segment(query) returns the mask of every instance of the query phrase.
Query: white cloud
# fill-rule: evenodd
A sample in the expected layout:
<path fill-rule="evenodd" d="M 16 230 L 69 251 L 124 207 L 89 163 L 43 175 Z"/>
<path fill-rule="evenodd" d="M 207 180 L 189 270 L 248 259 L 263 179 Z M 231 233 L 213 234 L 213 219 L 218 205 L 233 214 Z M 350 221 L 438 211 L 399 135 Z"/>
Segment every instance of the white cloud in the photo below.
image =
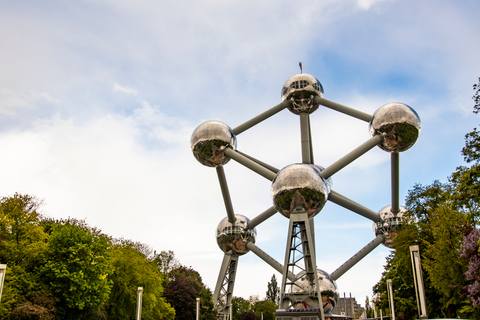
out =
<path fill-rule="evenodd" d="M 138 91 L 135 89 L 128 87 L 122 86 L 116 83 L 115 82 L 113 89 L 114 92 L 120 92 L 131 95 L 138 95 Z"/>

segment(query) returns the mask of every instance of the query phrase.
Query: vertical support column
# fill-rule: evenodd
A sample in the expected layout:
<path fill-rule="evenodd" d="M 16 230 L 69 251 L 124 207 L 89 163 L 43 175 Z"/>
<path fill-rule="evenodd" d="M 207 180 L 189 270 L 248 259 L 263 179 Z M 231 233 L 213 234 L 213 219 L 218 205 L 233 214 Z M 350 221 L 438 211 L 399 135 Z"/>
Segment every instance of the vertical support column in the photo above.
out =
<path fill-rule="evenodd" d="M 399 202 L 399 153 L 397 152 L 392 152 L 391 155 L 391 185 L 392 209 L 391 209 L 393 214 L 395 215 L 400 211 Z"/>
<path fill-rule="evenodd" d="M 312 154 L 310 137 L 309 118 L 309 114 L 305 113 L 301 113 L 300 116 L 300 123 L 301 137 L 302 159 L 302 163 L 309 164 L 313 163 L 312 160 Z"/>
<path fill-rule="evenodd" d="M 412 268 L 414 280 L 416 296 L 417 300 L 417 304 L 419 319 L 424 319 L 428 318 L 426 306 L 426 302 L 423 278 L 421 267 L 421 263 L 419 247 L 418 245 L 410 246 L 410 251 L 412 264 Z"/>
<path fill-rule="evenodd" d="M 213 303 L 217 306 L 218 312 L 219 317 L 223 315 L 224 317 L 229 315 L 230 308 L 231 302 L 233 295 L 233 290 L 235 282 L 236 270 L 238 262 L 238 256 L 234 255 L 230 253 L 225 253 L 221 268 L 213 296 Z"/>
<path fill-rule="evenodd" d="M 291 214 L 290 219 L 286 250 L 281 292 L 281 298 L 280 305 L 282 309 L 296 308 L 300 307 L 302 310 L 306 304 L 308 309 L 317 309 L 319 318 L 325 320 L 323 309 L 321 290 L 318 278 L 316 261 L 311 228 L 310 221 L 306 212 L 302 210 Z M 299 271 L 304 271 L 309 282 L 309 287 L 315 287 L 316 292 L 308 292 L 301 287 L 296 281 L 288 281 L 287 275 L 291 272 L 295 275 Z M 287 286 L 290 286 L 291 291 L 287 293 Z"/>

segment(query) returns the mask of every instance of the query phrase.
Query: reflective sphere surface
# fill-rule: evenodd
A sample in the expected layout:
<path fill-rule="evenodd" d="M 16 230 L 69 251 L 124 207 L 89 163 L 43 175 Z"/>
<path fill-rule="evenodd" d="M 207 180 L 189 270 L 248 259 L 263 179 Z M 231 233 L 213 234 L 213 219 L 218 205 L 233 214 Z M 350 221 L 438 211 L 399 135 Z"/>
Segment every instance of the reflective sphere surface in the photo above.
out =
<path fill-rule="evenodd" d="M 272 183 L 271 190 L 271 194 L 275 207 L 280 213 L 289 218 L 291 214 L 304 210 L 307 212 L 309 218 L 314 216 L 322 210 L 328 198 L 331 188 L 331 179 L 325 180 L 319 175 L 323 168 L 315 165 L 299 163 L 301 164 L 292 164 L 284 168 L 278 172 Z"/>
<path fill-rule="evenodd" d="M 373 230 L 376 236 L 381 234 L 385 235 L 384 245 L 389 248 L 391 248 L 395 237 L 403 225 L 405 221 L 403 216 L 406 211 L 406 207 L 400 206 L 400 211 L 395 216 L 391 210 L 391 206 L 386 206 L 379 211 L 380 219 L 376 222 L 373 223 Z"/>
<path fill-rule="evenodd" d="M 229 222 L 227 217 L 222 220 L 217 227 L 216 234 L 217 243 L 221 250 L 225 252 L 231 251 L 238 255 L 243 255 L 249 251 L 246 247 L 247 242 L 255 243 L 256 237 L 256 229 L 247 228 L 247 224 L 249 219 L 242 215 L 235 215 L 236 219 L 233 224 Z"/>
<path fill-rule="evenodd" d="M 229 148 L 236 149 L 236 138 L 231 128 L 222 122 L 218 121 L 207 121 L 198 126 L 194 131 L 191 137 L 190 144 L 191 142 L 191 148 L 195 158 L 203 165 L 211 167 L 217 167 L 225 164 L 231 159 L 224 154 L 224 148 Z"/>
<path fill-rule="evenodd" d="M 303 73 L 297 74 L 289 78 L 285 83 L 282 89 L 282 101 L 288 100 L 292 101 L 292 105 L 288 109 L 295 114 L 306 113 L 311 114 L 320 106 L 314 102 L 314 98 L 318 96 L 322 97 L 324 92 L 321 84 L 318 79 L 311 75 Z"/>
<path fill-rule="evenodd" d="M 319 284 L 325 313 L 331 313 L 335 307 L 338 302 L 339 298 L 339 291 L 336 282 L 332 279 L 328 273 L 320 269 L 317 269 L 317 275 L 319 280 Z M 308 279 L 306 275 L 306 271 L 301 271 L 296 277 L 295 283 L 291 289 L 291 293 L 315 292 L 316 288 L 313 279 Z"/>
<path fill-rule="evenodd" d="M 421 129 L 421 125 L 419 116 L 412 108 L 405 104 L 399 103 L 390 103 L 381 107 L 373 114 L 373 118 L 370 123 L 370 135 L 384 134 L 386 139 L 378 146 L 384 150 L 390 152 L 396 151 L 401 152 L 406 150 L 413 146 L 418 139 Z"/>

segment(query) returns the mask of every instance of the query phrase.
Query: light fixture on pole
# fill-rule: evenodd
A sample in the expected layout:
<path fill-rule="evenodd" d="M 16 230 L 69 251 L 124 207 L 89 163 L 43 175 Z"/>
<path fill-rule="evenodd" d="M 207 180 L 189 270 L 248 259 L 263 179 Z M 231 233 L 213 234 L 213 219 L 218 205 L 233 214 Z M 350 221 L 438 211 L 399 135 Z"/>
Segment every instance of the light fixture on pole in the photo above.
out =
<path fill-rule="evenodd" d="M 139 320 L 141 319 L 142 305 L 143 287 L 138 287 L 137 292 L 137 314 L 136 319 Z"/>
<path fill-rule="evenodd" d="M 0 264 L 0 300 L 1 302 L 1 298 L 3 289 L 4 280 L 6 271 L 6 264 Z"/>
<path fill-rule="evenodd" d="M 387 289 L 388 297 L 390 305 L 390 309 L 391 317 L 392 320 L 395 320 L 394 299 L 393 301 L 393 288 L 392 281 L 391 279 L 387 279 Z"/>
<path fill-rule="evenodd" d="M 412 264 L 413 276 L 414 280 L 417 303 L 418 314 L 420 319 L 426 319 L 428 318 L 427 314 L 426 305 L 425 292 L 422 273 L 421 267 L 421 263 L 419 247 L 418 245 L 414 245 L 409 247 L 410 248 L 410 252 Z"/>
<path fill-rule="evenodd" d="M 196 320 L 200 320 L 200 298 L 197 297 L 196 300 Z"/>

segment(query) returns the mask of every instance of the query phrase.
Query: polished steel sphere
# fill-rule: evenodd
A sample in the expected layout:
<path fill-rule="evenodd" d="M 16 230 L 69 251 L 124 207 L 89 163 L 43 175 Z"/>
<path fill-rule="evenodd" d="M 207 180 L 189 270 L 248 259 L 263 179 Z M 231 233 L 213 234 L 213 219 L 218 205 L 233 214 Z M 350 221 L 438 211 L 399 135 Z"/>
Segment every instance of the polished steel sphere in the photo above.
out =
<path fill-rule="evenodd" d="M 413 146 L 418 139 L 421 129 L 421 124 L 419 116 L 412 108 L 405 104 L 399 103 L 389 103 L 379 108 L 373 115 L 373 117 L 370 123 L 370 135 L 372 136 L 380 134 L 384 135 L 386 139 L 378 146 L 382 149 L 389 152 L 401 152 L 406 150 Z"/>
<path fill-rule="evenodd" d="M 391 210 L 392 206 L 386 206 L 379 211 L 379 215 L 380 217 L 378 221 L 373 223 L 373 230 L 376 236 L 381 235 L 381 234 L 385 235 L 384 245 L 389 248 L 391 248 L 395 237 L 405 222 L 404 217 L 404 213 L 406 212 L 406 208 L 400 205 L 400 211 L 395 215 Z"/>
<path fill-rule="evenodd" d="M 217 227 L 216 234 L 217 243 L 221 250 L 225 252 L 225 253 L 230 251 L 237 255 L 243 255 L 249 251 L 246 246 L 247 242 L 255 243 L 256 237 L 256 229 L 247 228 L 247 224 L 249 219 L 242 215 L 237 215 L 234 215 L 236 219 L 234 223 L 229 222 L 227 217 L 222 220 Z"/>
<path fill-rule="evenodd" d="M 322 299 L 323 308 L 325 313 L 331 313 L 335 307 L 338 302 L 339 298 L 339 291 L 336 282 L 332 279 L 328 273 L 320 269 L 317 269 L 317 273 Z M 291 288 L 291 293 L 308 293 L 315 292 L 316 288 L 313 277 L 308 278 L 306 272 L 307 271 L 301 271 L 296 277 L 295 281 Z M 295 307 L 303 310 L 304 306 L 299 305 Z M 309 300 L 304 302 L 308 304 Z"/>
<path fill-rule="evenodd" d="M 319 108 L 319 104 L 314 102 L 314 98 L 318 96 L 322 98 L 324 90 L 318 79 L 311 75 L 303 73 L 300 74 L 297 74 L 289 78 L 285 83 L 282 89 L 282 101 L 288 100 L 292 102 L 291 106 L 287 108 L 293 113 L 298 115 L 301 113 L 306 113 L 310 114 Z"/>
<path fill-rule="evenodd" d="M 271 195 L 276 209 L 282 214 L 288 218 L 297 212 L 306 211 L 310 219 L 322 210 L 328 198 L 331 188 L 331 180 L 325 181 L 319 174 L 324 169 L 316 165 L 299 163 L 300 164 L 292 164 L 284 168 L 278 172 L 272 183 L 271 190 Z"/>
<path fill-rule="evenodd" d="M 236 138 L 231 128 L 222 122 L 218 121 L 207 121 L 198 126 L 194 131 L 191 137 L 191 148 L 195 158 L 203 165 L 211 167 L 217 167 L 225 164 L 231 159 L 224 154 L 224 148 L 229 148 L 236 149 Z"/>

